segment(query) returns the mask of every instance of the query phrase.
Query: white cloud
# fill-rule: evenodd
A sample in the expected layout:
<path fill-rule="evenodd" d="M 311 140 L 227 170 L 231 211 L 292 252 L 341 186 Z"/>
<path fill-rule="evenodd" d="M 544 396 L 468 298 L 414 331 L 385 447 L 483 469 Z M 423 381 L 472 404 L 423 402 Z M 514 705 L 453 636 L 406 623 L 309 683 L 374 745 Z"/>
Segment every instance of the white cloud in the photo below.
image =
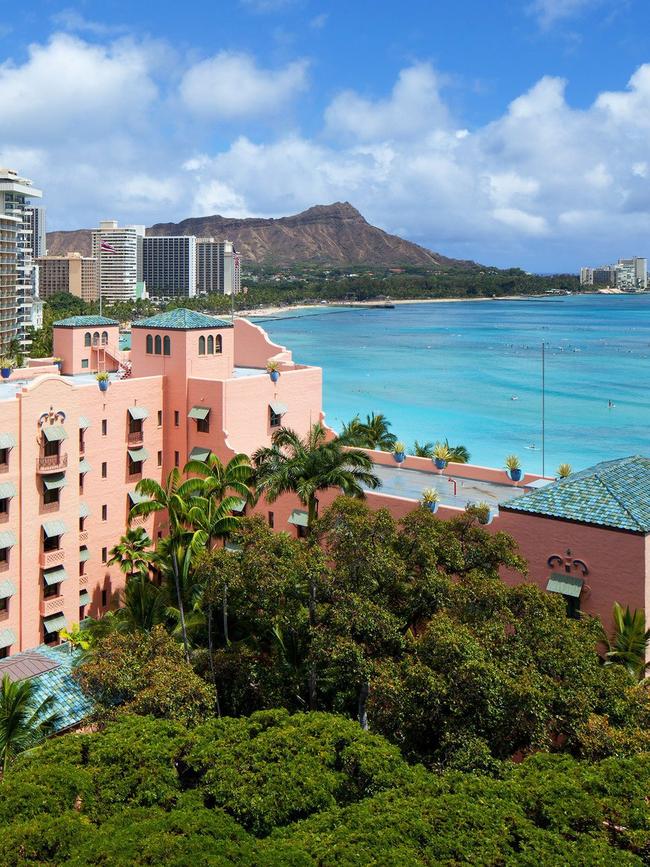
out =
<path fill-rule="evenodd" d="M 198 115 L 207 118 L 237 119 L 269 115 L 283 107 L 307 87 L 307 77 L 308 63 L 304 60 L 295 61 L 278 70 L 262 69 L 250 55 L 223 51 L 213 57 L 198 63 L 187 70 L 182 79 L 180 87 L 181 98 L 189 110 Z"/>
<path fill-rule="evenodd" d="M 240 0 L 241 5 L 255 12 L 261 13 L 274 12 L 286 8 L 295 4 L 296 0 Z"/>
<path fill-rule="evenodd" d="M 592 7 L 596 7 L 602 3 L 602 0 L 533 0 L 529 8 L 532 14 L 537 18 L 539 23 L 542 28 L 547 29 L 551 27 L 562 20 L 569 19 L 578 15 Z"/>
<path fill-rule="evenodd" d="M 113 129 L 117 119 L 122 127 L 132 125 L 133 120 L 141 117 L 158 94 L 151 76 L 147 51 L 129 41 L 119 41 L 107 46 L 92 45 L 69 35 L 57 34 L 45 45 L 34 44 L 30 46 L 28 60 L 20 67 L 8 61 L 0 65 L 0 100 L 4 138 L 19 135 L 22 141 L 39 141 L 46 135 L 49 141 L 74 131 L 77 135 L 89 135 L 101 129 Z"/>
<path fill-rule="evenodd" d="M 346 91 L 337 96 L 326 110 L 325 118 L 328 129 L 334 135 L 342 134 L 365 141 L 371 141 L 380 138 L 403 138 L 438 128 L 447 128 L 450 123 L 449 113 L 440 95 L 440 78 L 429 63 L 418 63 L 401 71 L 389 98 L 372 101 L 361 96 L 354 91 Z"/>

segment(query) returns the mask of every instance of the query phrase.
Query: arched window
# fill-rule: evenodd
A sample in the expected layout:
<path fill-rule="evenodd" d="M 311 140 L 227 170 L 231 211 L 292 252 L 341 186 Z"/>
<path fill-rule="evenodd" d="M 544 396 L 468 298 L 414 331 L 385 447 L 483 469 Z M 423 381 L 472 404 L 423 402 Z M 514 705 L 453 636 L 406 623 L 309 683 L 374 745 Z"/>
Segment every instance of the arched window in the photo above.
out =
<path fill-rule="evenodd" d="M 207 354 L 214 354 L 214 339 L 212 335 L 209 335 L 207 339 Z"/>
<path fill-rule="evenodd" d="M 217 335 L 215 339 L 215 353 L 217 354 L 221 354 L 222 352 L 222 337 L 221 335 Z"/>
<path fill-rule="evenodd" d="M 198 349 L 199 355 L 205 355 L 206 349 L 206 343 L 204 335 L 199 337 L 198 345 Z"/>
<path fill-rule="evenodd" d="M 149 354 L 153 354 L 153 338 L 151 334 L 146 335 L 146 353 Z"/>
<path fill-rule="evenodd" d="M 161 347 L 162 343 L 160 334 L 155 336 L 154 345 L 154 354 L 159 355 L 161 354 Z"/>
<path fill-rule="evenodd" d="M 84 336 L 84 346 L 86 347 L 90 347 L 91 345 L 91 334 L 90 332 L 86 332 Z"/>
<path fill-rule="evenodd" d="M 107 331 L 103 331 L 101 337 L 101 341 L 102 345 L 107 345 L 108 343 L 108 333 Z"/>
<path fill-rule="evenodd" d="M 95 346 L 99 344 L 99 332 L 94 332 L 93 337 L 93 346 Z"/>
<path fill-rule="evenodd" d="M 164 336 L 163 341 L 163 354 L 170 357 L 171 351 L 170 336 Z"/>

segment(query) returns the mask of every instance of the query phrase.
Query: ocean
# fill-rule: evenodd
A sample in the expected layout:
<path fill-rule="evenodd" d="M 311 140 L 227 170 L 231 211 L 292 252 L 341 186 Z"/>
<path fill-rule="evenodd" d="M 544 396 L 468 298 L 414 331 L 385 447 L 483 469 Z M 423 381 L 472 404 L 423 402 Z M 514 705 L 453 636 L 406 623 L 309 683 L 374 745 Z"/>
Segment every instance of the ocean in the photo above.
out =
<path fill-rule="evenodd" d="M 323 367 L 325 420 L 337 430 L 357 413 L 383 412 L 392 423 L 392 431 L 408 444 L 447 438 L 453 444 L 463 444 L 470 450 L 472 463 L 501 467 L 507 454 L 518 454 L 526 471 L 542 472 L 542 347 L 545 343 L 545 471 L 551 475 L 560 463 L 569 462 L 575 471 L 600 461 L 637 453 L 650 455 L 650 296 L 575 295 L 555 298 L 501 301 L 398 304 L 394 309 L 331 308 L 289 312 L 285 317 L 257 319 L 273 339 L 291 349 L 295 360 Z"/>

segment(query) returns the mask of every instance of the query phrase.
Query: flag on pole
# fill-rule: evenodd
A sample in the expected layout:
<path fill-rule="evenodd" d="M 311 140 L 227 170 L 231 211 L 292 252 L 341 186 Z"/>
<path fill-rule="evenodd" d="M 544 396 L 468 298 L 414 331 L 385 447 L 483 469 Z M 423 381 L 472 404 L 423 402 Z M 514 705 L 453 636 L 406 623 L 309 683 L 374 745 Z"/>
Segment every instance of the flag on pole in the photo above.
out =
<path fill-rule="evenodd" d="M 116 249 L 109 243 L 105 240 L 101 240 L 100 247 L 100 251 L 104 252 L 117 253 Z"/>

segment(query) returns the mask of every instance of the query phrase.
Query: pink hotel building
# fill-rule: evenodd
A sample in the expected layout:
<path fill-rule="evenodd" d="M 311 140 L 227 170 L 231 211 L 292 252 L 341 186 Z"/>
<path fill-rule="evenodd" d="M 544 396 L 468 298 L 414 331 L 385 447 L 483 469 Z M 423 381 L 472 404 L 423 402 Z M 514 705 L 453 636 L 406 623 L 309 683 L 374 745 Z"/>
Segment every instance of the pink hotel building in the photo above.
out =
<path fill-rule="evenodd" d="M 145 476 L 162 481 L 173 466 L 183 467 L 189 457 L 204 459 L 212 451 L 224 462 L 238 452 L 250 453 L 266 443 L 281 424 L 305 434 L 313 423 L 322 421 L 322 370 L 293 362 L 290 351 L 271 342 L 263 330 L 243 318 L 231 323 L 189 310 L 176 310 L 133 323 L 131 351 L 120 351 L 118 322 L 100 316 L 74 317 L 54 323 L 54 352 L 61 364 L 39 358 L 0 383 L 0 658 L 43 644 L 58 644 L 60 628 L 106 612 L 125 579 L 117 567 L 107 565 L 110 549 L 124 533 L 137 482 Z M 414 508 L 424 488 L 436 488 L 440 492 L 439 518 L 457 516 L 468 502 L 488 502 L 492 509 L 489 530 L 511 532 L 529 563 L 529 580 L 566 598 L 569 614 L 581 609 L 608 619 L 614 602 L 650 608 L 650 461 L 638 457 L 604 464 L 559 482 L 528 474 L 516 485 L 501 470 L 453 463 L 439 473 L 428 460 L 410 457 L 399 467 L 387 453 L 370 452 L 383 487 L 367 494 L 370 507 L 386 507 L 398 518 Z M 254 507 L 275 529 L 301 535 L 307 516 L 297 500 L 287 495 L 271 505 L 261 501 Z M 154 540 L 165 529 L 158 515 L 139 522 Z M 110 373 L 110 387 L 103 393 L 94 376 L 98 370 Z M 265 371 L 270 358 L 279 363 L 280 378 L 274 383 Z M 337 491 L 324 492 L 321 510 L 333 500 Z M 506 573 L 505 581 L 521 580 Z"/>

